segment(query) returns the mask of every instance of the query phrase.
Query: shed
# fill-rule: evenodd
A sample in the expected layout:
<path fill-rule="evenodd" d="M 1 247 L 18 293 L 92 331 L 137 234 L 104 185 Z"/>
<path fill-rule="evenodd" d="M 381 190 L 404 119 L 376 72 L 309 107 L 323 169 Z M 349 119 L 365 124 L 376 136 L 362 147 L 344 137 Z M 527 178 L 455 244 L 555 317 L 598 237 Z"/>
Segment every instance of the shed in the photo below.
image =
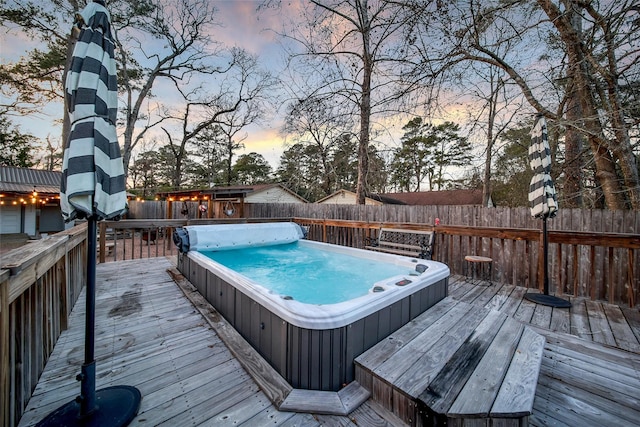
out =
<path fill-rule="evenodd" d="M 321 204 L 345 204 L 352 205 L 357 204 L 356 193 L 345 189 L 341 189 L 315 202 Z M 383 201 L 374 199 L 366 196 L 365 201 L 365 205 L 381 205 L 385 204 Z"/>

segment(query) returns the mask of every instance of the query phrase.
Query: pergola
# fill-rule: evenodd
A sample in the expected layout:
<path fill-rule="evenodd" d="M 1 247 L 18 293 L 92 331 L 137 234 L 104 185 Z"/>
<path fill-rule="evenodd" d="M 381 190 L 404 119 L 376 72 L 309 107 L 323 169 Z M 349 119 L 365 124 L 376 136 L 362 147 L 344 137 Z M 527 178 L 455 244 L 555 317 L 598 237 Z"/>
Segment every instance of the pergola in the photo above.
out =
<path fill-rule="evenodd" d="M 183 202 L 183 211 L 186 210 L 185 214 L 188 214 L 188 207 L 187 202 L 197 202 L 198 206 L 197 218 L 217 218 L 230 217 L 242 218 L 244 215 L 244 201 L 246 194 L 253 190 L 249 187 L 232 187 L 220 187 L 205 189 L 182 190 L 165 192 L 159 192 L 156 196 L 167 200 L 167 218 L 173 218 L 173 206 L 175 202 Z"/>

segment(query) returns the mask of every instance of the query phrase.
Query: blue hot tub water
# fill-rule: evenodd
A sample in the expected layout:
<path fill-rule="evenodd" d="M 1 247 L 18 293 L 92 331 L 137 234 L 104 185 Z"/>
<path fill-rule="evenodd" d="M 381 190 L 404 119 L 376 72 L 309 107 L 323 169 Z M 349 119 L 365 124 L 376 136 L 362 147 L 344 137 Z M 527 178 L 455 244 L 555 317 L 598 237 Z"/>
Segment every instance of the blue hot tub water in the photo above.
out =
<path fill-rule="evenodd" d="M 295 243 L 218 251 L 201 251 L 203 255 L 245 276 L 277 294 L 290 297 L 300 302 L 317 305 L 338 303 L 366 295 L 376 282 L 395 276 L 415 274 L 415 271 L 406 266 L 384 263 L 371 259 L 362 258 L 309 247 Z"/>

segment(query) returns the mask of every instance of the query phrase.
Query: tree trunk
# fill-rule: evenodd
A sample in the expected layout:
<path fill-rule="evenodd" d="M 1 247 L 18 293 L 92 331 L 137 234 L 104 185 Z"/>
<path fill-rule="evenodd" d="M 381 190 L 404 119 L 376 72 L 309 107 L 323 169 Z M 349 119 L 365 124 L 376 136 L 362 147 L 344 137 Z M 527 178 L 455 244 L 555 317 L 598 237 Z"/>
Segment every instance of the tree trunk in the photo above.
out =
<path fill-rule="evenodd" d="M 583 208 L 583 175 L 582 171 L 583 167 L 582 154 L 584 138 L 577 128 L 581 122 L 582 112 L 580 105 L 579 94 L 576 89 L 575 80 L 573 75 L 569 75 L 568 93 L 567 94 L 568 99 L 565 118 L 570 125 L 566 127 L 565 136 L 565 164 L 564 169 L 563 202 L 563 206 L 567 208 Z M 570 22 L 577 34 L 582 34 L 581 15 L 572 11 Z"/>
<path fill-rule="evenodd" d="M 63 154 L 66 147 L 66 144 L 69 137 L 71 125 L 69 115 L 69 109 L 68 100 L 66 92 L 66 84 L 67 76 L 71 66 L 72 58 L 74 49 L 80 33 L 80 31 L 78 27 L 74 25 L 72 28 L 67 40 L 67 52 L 64 70 L 62 78 L 63 86 L 64 88 L 63 115 L 62 134 L 61 133 Z"/>
<path fill-rule="evenodd" d="M 583 208 L 583 157 L 582 153 L 584 136 L 573 126 L 571 125 L 566 128 L 565 135 L 565 165 L 564 169 L 563 202 L 563 207 L 572 208 Z M 574 88 L 573 82 L 571 83 L 566 112 L 566 119 L 571 124 L 575 124 L 580 123 L 582 115 L 578 95 Z"/>
<path fill-rule="evenodd" d="M 604 131 L 597 111 L 596 102 L 591 92 L 590 77 L 587 61 L 582 51 L 582 40 L 571 24 L 570 20 L 549 0 L 537 0 L 540 6 L 549 17 L 558 31 L 566 49 L 570 73 L 574 77 L 574 81 L 584 119 L 584 125 L 588 138 L 589 144 L 593 154 L 596 167 L 596 175 L 602 186 L 607 208 L 611 210 L 625 209 L 625 204 L 622 186 L 619 181 L 608 142 L 604 135 Z M 572 0 L 567 0 L 568 4 L 573 4 Z"/>

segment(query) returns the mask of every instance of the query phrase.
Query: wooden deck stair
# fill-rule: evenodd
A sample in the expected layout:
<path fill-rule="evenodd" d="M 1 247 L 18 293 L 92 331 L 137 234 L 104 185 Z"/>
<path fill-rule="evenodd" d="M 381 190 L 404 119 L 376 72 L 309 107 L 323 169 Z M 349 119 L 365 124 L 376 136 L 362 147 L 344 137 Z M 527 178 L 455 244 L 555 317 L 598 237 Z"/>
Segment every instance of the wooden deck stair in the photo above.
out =
<path fill-rule="evenodd" d="M 544 337 L 511 317 L 491 309 L 467 304 L 448 297 L 360 356 L 356 360 L 356 380 L 372 393 L 372 399 L 391 411 L 409 425 L 487 425 L 499 421 L 500 426 L 525 425 L 532 410 L 545 341 Z"/>

